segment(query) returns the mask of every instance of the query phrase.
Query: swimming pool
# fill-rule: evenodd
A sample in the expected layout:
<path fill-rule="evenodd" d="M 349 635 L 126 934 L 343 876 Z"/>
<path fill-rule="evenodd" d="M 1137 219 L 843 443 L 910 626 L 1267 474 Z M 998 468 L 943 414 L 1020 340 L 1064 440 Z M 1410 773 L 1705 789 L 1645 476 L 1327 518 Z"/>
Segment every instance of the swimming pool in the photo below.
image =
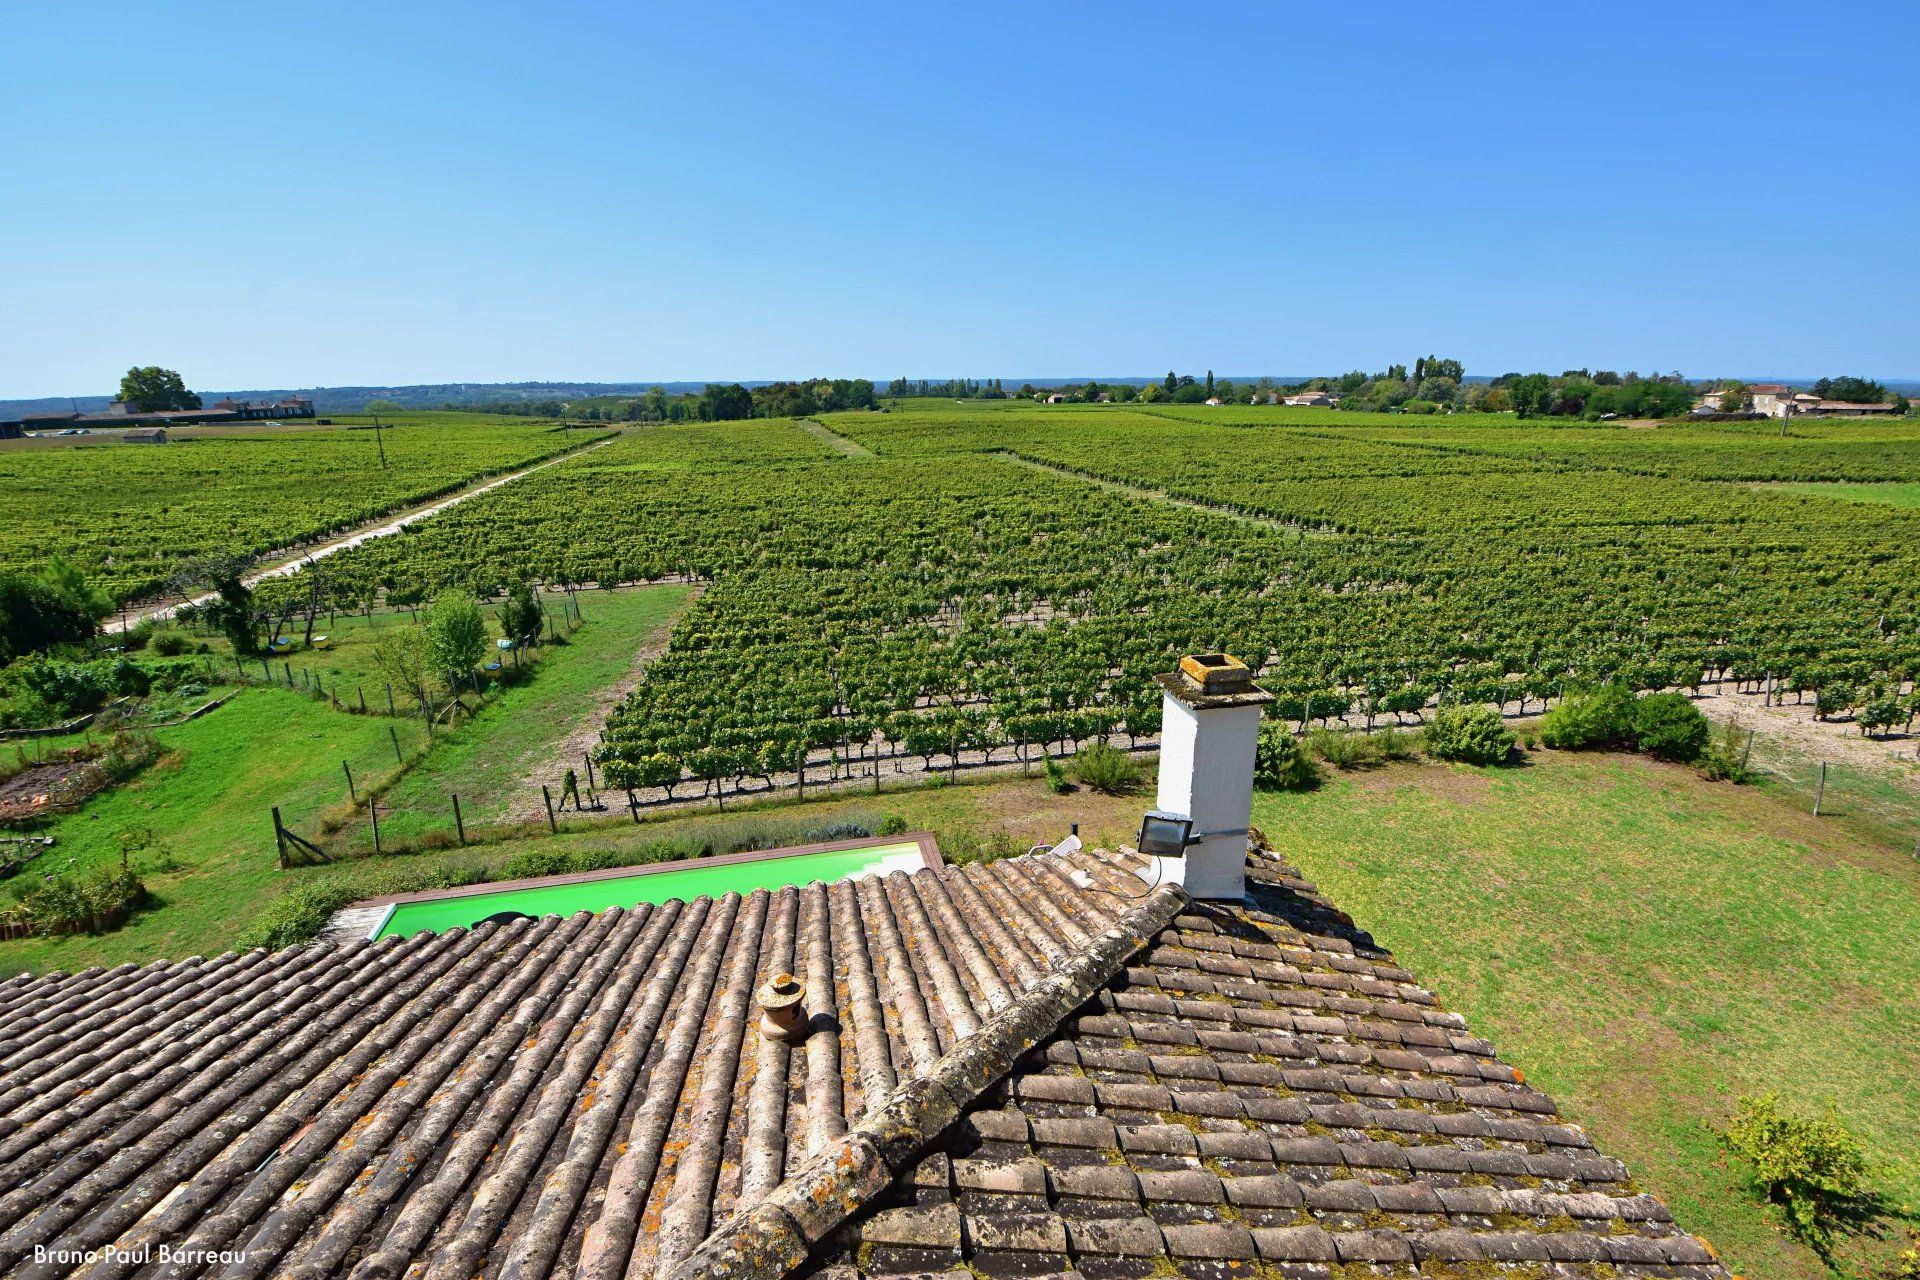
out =
<path fill-rule="evenodd" d="M 855 878 L 864 875 L 916 870 L 941 863 L 931 834 L 915 833 L 909 835 L 727 855 L 681 862 L 473 886 L 427 894 L 403 895 L 383 901 L 387 909 L 369 936 L 376 939 L 471 926 L 503 912 L 535 918 L 709 896 Z"/>

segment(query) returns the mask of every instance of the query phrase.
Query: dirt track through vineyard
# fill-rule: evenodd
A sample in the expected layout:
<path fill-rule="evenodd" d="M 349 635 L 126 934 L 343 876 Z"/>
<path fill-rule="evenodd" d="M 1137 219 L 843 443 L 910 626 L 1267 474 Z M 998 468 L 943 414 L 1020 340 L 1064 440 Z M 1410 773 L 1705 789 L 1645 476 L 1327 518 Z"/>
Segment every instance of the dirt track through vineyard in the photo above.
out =
<path fill-rule="evenodd" d="M 583 455 L 612 442 L 612 438 L 599 440 L 512 472 L 491 479 L 396 516 L 382 517 L 320 546 L 291 557 L 282 557 L 273 563 L 243 575 L 242 582 L 249 587 L 272 578 L 291 576 L 309 563 L 349 549 L 376 538 L 392 535 L 411 525 L 543 469 Z M 178 602 L 120 614 L 102 626 L 107 633 L 117 633 L 148 620 L 163 621 L 183 608 L 205 604 L 216 597 L 209 591 Z"/>

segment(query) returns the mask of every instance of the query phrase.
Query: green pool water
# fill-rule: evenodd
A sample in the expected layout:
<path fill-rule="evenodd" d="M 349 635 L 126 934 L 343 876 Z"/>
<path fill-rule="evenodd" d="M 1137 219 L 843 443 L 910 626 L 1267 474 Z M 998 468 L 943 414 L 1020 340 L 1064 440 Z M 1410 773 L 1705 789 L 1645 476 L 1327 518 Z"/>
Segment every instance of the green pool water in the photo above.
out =
<path fill-rule="evenodd" d="M 471 926 L 497 912 L 518 911 L 534 918 L 662 902 L 811 883 L 815 881 L 832 882 L 871 872 L 890 859 L 910 858 L 919 866 L 920 845 L 912 841 L 716 865 L 692 864 L 676 870 L 662 870 L 580 883 L 556 884 L 396 904 L 375 937 L 382 938 Z"/>

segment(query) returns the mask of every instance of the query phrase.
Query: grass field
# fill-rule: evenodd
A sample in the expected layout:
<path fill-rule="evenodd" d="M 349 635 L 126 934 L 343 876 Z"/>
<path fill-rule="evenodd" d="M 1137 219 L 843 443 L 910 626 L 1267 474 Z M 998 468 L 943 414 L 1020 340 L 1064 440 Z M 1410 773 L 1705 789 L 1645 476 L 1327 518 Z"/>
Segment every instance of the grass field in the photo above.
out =
<path fill-rule="evenodd" d="M 1811 817 L 1756 789 L 1705 783 L 1689 771 L 1632 757 L 1535 754 L 1527 767 L 1487 772 L 1429 764 L 1337 777 L 1317 794 L 1260 796 L 1254 819 L 1303 871 L 1416 973 L 1666 1200 L 1683 1223 L 1712 1240 L 1735 1271 L 1782 1280 L 1824 1273 L 1813 1254 L 1777 1233 L 1771 1212 L 1751 1199 L 1702 1124 L 1725 1119 L 1737 1096 L 1778 1089 L 1791 1106 L 1814 1114 L 1830 1107 L 1867 1142 L 1883 1170 L 1877 1182 L 1894 1206 L 1920 1201 L 1920 930 L 1920 862 Z M 1890 1243 L 1852 1239 L 1842 1253 L 1851 1269 L 1891 1263 Z"/>
<path fill-rule="evenodd" d="M 1899 508 L 1920 509 L 1920 482 L 1847 483 L 1843 482 L 1785 483 L 1777 487 L 1796 493 L 1837 498 L 1855 502 L 1886 505 Z"/>

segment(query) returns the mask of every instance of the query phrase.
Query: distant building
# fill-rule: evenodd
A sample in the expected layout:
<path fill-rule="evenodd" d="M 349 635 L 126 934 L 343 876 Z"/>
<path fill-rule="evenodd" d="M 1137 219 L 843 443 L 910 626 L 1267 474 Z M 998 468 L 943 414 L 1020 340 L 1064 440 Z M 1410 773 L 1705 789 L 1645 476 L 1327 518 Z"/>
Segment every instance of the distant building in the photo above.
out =
<path fill-rule="evenodd" d="M 213 407 L 215 411 L 231 414 L 236 420 L 274 420 L 294 418 L 310 418 L 314 416 L 313 402 L 306 397 L 289 396 L 275 402 L 261 401 L 256 402 L 239 400 L 230 397 L 217 402 Z"/>
<path fill-rule="evenodd" d="M 1821 416 L 1858 417 L 1888 415 L 1898 415 L 1901 411 L 1898 405 L 1887 403 L 1870 403 L 1829 400 L 1817 400 L 1812 407 L 1801 411 Z"/>
<path fill-rule="evenodd" d="M 24 433 L 23 422 L 12 420 L 0 421 L 0 440 L 23 438 Z"/>
<path fill-rule="evenodd" d="M 120 438 L 123 443 L 144 444 L 163 444 L 167 442 L 167 435 L 164 429 L 157 427 L 137 428 L 124 432 Z"/>
<path fill-rule="evenodd" d="M 1283 404 L 1299 407 L 1331 407 L 1336 406 L 1340 397 L 1324 391 L 1309 391 L 1286 396 Z"/>
<path fill-rule="evenodd" d="M 1897 405 L 1827 400 L 1807 391 L 1799 391 L 1783 384 L 1753 384 L 1746 389 L 1752 413 L 1776 419 L 1805 415 L 1822 416 L 1861 417 L 1900 413 Z M 1695 407 L 1695 413 L 1724 412 L 1729 392 L 1716 390 L 1703 393 Z"/>
<path fill-rule="evenodd" d="M 1224 401 L 1216 396 L 1207 398 L 1204 402 L 1207 405 L 1217 407 L 1222 405 Z"/>
<path fill-rule="evenodd" d="M 1045 402 L 1049 404 L 1060 404 L 1067 402 L 1067 396 L 1061 393 L 1056 392 L 1047 396 Z"/>

